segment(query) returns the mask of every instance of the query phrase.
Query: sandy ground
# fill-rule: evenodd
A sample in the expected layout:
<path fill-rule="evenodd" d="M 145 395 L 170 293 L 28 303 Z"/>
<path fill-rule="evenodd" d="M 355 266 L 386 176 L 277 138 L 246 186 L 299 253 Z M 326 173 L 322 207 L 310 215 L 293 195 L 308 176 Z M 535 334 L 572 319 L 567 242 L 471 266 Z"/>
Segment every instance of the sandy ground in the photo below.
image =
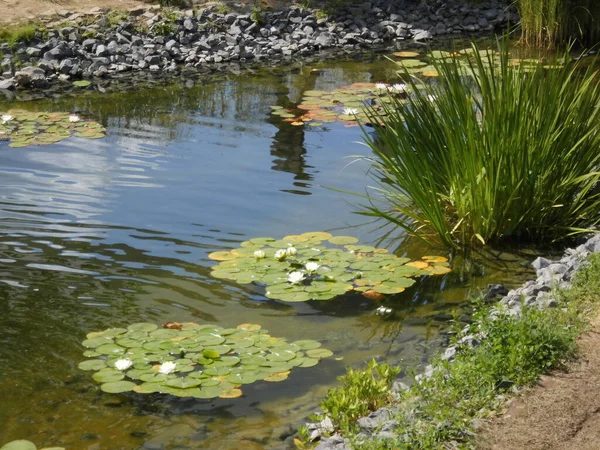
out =
<path fill-rule="evenodd" d="M 148 5 L 149 4 L 139 0 L 0 0 L 0 22 L 14 22 L 27 19 L 34 19 L 41 16 L 54 14 L 62 10 L 66 10 L 78 12 L 83 12 L 88 11 L 94 7 L 126 9 Z"/>
<path fill-rule="evenodd" d="M 592 324 L 590 332 L 582 336 L 579 341 L 580 354 L 577 360 L 570 364 L 566 372 L 559 372 L 543 378 L 540 384 L 513 401 L 504 415 L 500 416 L 483 428 L 480 433 L 479 450 L 600 450 L 600 317 L 597 317 Z"/>

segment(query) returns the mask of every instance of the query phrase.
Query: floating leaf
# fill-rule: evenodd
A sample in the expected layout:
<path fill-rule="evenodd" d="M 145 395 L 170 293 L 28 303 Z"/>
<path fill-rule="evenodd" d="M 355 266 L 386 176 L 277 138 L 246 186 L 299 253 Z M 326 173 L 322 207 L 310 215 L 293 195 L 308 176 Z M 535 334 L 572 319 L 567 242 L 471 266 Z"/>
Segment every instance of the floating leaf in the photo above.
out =
<path fill-rule="evenodd" d="M 73 85 L 79 87 L 87 87 L 91 85 L 91 82 L 87 80 L 78 80 L 73 82 Z"/>
<path fill-rule="evenodd" d="M 242 392 L 240 389 L 234 388 L 227 392 L 223 393 L 218 396 L 221 398 L 228 399 L 237 398 L 242 396 Z"/>
<path fill-rule="evenodd" d="M 321 348 L 317 348 L 317 349 L 306 350 L 306 355 L 311 358 L 319 359 L 329 357 L 333 355 L 334 354 L 330 350 Z"/>
<path fill-rule="evenodd" d="M 418 54 L 420 53 L 408 51 L 400 51 L 398 52 L 393 53 L 394 56 L 405 58 L 414 58 L 420 55 Z"/>
<path fill-rule="evenodd" d="M 36 450 L 36 446 L 32 442 L 25 440 L 17 440 L 10 442 L 1 447 L 0 450 Z"/>
<path fill-rule="evenodd" d="M 80 369 L 96 371 L 91 378 L 100 383 L 103 391 L 113 393 L 132 391 L 139 393 L 150 393 L 157 392 L 181 397 L 212 398 L 223 395 L 230 399 L 242 395 L 235 390 L 238 386 L 269 378 L 271 382 L 284 380 L 284 374 L 295 367 L 309 367 L 318 359 L 305 357 L 304 351 L 322 350 L 318 341 L 302 340 L 292 343 L 271 336 L 259 324 L 242 324 L 237 328 L 223 328 L 210 324 L 183 323 L 173 328 L 163 328 L 147 323 L 135 323 L 125 329 L 115 328 L 99 332 L 88 333 L 86 341 L 97 339 L 95 350 L 90 352 L 94 358 L 80 363 Z M 131 369 L 123 371 L 114 368 L 116 360 L 126 358 L 132 362 Z M 115 338 L 120 345 L 115 344 L 110 338 Z M 318 354 L 326 355 L 327 351 Z"/>
<path fill-rule="evenodd" d="M 334 236 L 329 239 L 329 242 L 336 245 L 340 245 L 353 244 L 358 242 L 359 240 L 358 238 L 351 236 Z"/>
<path fill-rule="evenodd" d="M 108 382 L 101 385 L 101 390 L 108 393 L 121 393 L 131 391 L 135 389 L 137 385 L 135 383 L 127 381 L 116 381 L 114 382 Z"/>

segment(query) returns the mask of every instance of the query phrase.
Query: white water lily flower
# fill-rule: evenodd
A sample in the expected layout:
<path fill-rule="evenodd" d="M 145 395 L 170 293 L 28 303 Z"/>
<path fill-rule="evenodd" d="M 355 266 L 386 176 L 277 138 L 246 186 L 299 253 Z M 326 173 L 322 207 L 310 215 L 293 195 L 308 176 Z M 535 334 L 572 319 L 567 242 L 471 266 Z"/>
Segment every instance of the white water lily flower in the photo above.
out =
<path fill-rule="evenodd" d="M 261 259 L 266 257 L 265 252 L 261 250 L 258 250 L 254 252 L 254 257 L 258 259 Z"/>
<path fill-rule="evenodd" d="M 176 365 L 173 361 L 168 361 L 161 364 L 158 369 L 158 372 L 164 374 L 169 374 L 175 371 Z"/>
<path fill-rule="evenodd" d="M 376 89 L 385 90 L 387 87 L 387 85 L 383 83 L 376 83 L 375 85 Z"/>
<path fill-rule="evenodd" d="M 383 306 L 379 306 L 381 307 L 377 308 L 376 313 L 378 315 L 389 314 L 393 312 L 394 311 L 390 308 L 385 307 Z"/>
<path fill-rule="evenodd" d="M 297 249 L 294 247 L 290 247 L 286 249 L 286 255 L 289 256 L 293 256 L 297 254 Z"/>
<path fill-rule="evenodd" d="M 1 118 L 3 123 L 9 122 L 9 121 L 13 120 L 13 116 L 9 114 L 5 114 L 7 115 L 2 115 Z"/>
<path fill-rule="evenodd" d="M 304 280 L 305 276 L 303 272 L 297 271 L 295 271 L 290 273 L 288 277 L 288 281 L 292 284 L 297 284 Z"/>
<path fill-rule="evenodd" d="M 408 87 L 404 84 L 394 84 L 394 85 L 387 87 L 388 91 L 395 93 L 405 93 L 407 88 Z"/>
<path fill-rule="evenodd" d="M 359 110 L 355 108 L 344 108 L 343 113 L 345 115 L 355 115 L 359 113 Z"/>
<path fill-rule="evenodd" d="M 69 122 L 76 123 L 74 122 L 79 122 L 81 120 L 79 116 L 77 115 L 70 115 L 69 118 Z"/>
<path fill-rule="evenodd" d="M 285 249 L 279 249 L 281 250 L 277 250 L 274 255 L 275 259 L 280 260 L 284 260 L 287 255 L 287 253 Z"/>
<path fill-rule="evenodd" d="M 124 358 L 122 358 L 115 361 L 114 366 L 117 370 L 123 371 L 127 369 L 133 365 L 133 363 L 130 359 Z"/>
<path fill-rule="evenodd" d="M 308 272 L 316 272 L 317 270 L 320 266 L 318 263 L 314 262 L 309 262 L 307 263 L 306 263 L 305 267 Z"/>

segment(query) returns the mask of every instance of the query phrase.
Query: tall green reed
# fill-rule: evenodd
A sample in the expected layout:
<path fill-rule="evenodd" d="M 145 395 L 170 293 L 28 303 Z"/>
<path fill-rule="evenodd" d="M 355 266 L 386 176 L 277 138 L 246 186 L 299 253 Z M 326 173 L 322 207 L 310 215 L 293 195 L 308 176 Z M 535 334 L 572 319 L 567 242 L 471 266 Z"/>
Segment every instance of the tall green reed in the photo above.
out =
<path fill-rule="evenodd" d="M 383 107 L 388 117 L 383 125 L 375 125 L 375 132 L 364 132 L 365 142 L 373 151 L 371 172 L 376 182 L 361 213 L 366 215 L 383 218 L 416 236 L 429 240 L 439 240 L 449 246 L 467 248 L 475 244 L 511 238 L 542 240 L 560 238 L 594 226 L 600 221 L 600 131 L 600 89 L 596 71 L 590 66 L 582 68 L 579 63 L 570 63 L 558 69 L 545 69 L 540 65 L 531 72 L 531 66 L 515 67 L 502 43 L 498 58 L 474 48 L 467 67 L 456 59 L 442 60 L 436 63 L 440 81 L 423 90 L 414 77 L 410 78 L 411 95 L 405 100 L 395 99 Z M 372 124 L 380 122 L 372 109 L 368 114 Z"/>
<path fill-rule="evenodd" d="M 520 17 L 522 39 L 526 44 L 544 47 L 551 47 L 562 42 L 573 41 L 578 41 L 583 45 L 594 45 L 600 37 L 600 3 L 596 0 L 517 0 L 516 4 Z"/>

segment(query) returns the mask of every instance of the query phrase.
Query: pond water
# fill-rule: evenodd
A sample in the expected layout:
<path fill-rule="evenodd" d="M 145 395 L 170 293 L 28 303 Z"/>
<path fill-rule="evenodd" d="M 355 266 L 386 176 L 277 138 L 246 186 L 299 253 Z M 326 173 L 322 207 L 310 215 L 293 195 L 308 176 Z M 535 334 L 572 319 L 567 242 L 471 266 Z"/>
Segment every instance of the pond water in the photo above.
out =
<path fill-rule="evenodd" d="M 87 94 L 18 104 L 0 104 L 0 109 L 21 108 L 37 111 L 76 111 L 105 125 L 108 137 L 98 140 L 71 138 L 52 145 L 9 148 L 3 142 L 0 152 L 0 443 L 25 438 L 41 446 L 61 445 L 69 449 L 136 449 L 151 441 L 171 449 L 197 448 L 236 449 L 288 448 L 284 440 L 295 426 L 317 409 L 320 400 L 348 365 L 359 366 L 369 358 L 383 358 L 411 369 L 424 363 L 442 341 L 440 333 L 454 309 L 491 282 L 520 283 L 528 273 L 526 257 L 498 253 L 444 276 L 424 279 L 403 293 L 389 297 L 382 303 L 396 311 L 390 319 L 373 313 L 380 304 L 353 293 L 328 301 L 289 303 L 266 299 L 262 287 L 211 278 L 209 252 L 230 249 L 255 236 L 280 236 L 318 230 L 357 236 L 366 244 L 378 244 L 387 231 L 355 213 L 354 199 L 329 188 L 363 192 L 370 183 L 366 165 L 348 157 L 368 154 L 368 148 L 360 145 L 361 129 L 337 123 L 316 127 L 296 127 L 269 113 L 272 105 L 295 107 L 306 90 L 329 89 L 357 82 L 394 81 L 395 66 L 380 56 L 372 56 L 361 61 L 336 61 L 208 78 L 197 84 L 158 85 L 126 93 Z M 87 332 L 140 322 L 192 321 L 234 327 L 243 322 L 258 323 L 279 338 L 319 340 L 336 354 L 314 367 L 295 370 L 285 382 L 245 385 L 243 398 L 188 401 L 159 395 L 104 394 L 88 373 L 78 369 Z M 417 242 L 386 240 L 382 245 L 399 254 L 418 257 L 434 251 Z"/>

